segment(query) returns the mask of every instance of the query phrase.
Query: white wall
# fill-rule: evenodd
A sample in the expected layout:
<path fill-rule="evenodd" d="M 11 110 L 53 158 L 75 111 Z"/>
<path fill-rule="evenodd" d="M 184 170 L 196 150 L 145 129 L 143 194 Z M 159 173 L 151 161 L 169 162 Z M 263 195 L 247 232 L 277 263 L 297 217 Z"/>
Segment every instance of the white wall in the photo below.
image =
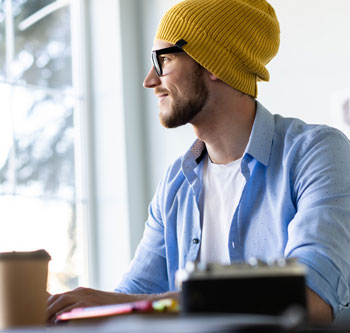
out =
<path fill-rule="evenodd" d="M 350 87 L 350 0 L 271 0 L 270 2 L 275 9 L 280 21 L 281 31 L 281 43 L 279 53 L 269 66 L 271 77 L 270 83 L 260 83 L 259 99 L 274 113 L 301 118 L 307 122 L 332 124 L 331 117 L 331 102 L 333 94 Z"/>

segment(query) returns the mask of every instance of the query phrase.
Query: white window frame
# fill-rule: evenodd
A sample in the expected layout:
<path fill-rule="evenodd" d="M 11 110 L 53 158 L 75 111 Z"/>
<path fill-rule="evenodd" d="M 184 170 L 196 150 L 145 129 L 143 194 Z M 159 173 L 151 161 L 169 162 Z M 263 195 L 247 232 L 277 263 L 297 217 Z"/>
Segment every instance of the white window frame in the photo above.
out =
<path fill-rule="evenodd" d="M 83 153 L 76 156 L 77 181 L 77 233 L 79 240 L 81 257 L 86 259 L 82 262 L 80 270 L 81 279 L 78 284 L 111 291 L 127 269 L 130 261 L 130 248 L 126 158 L 126 149 L 124 123 L 121 50 L 119 2 L 115 0 L 99 1 L 71 0 L 72 30 L 73 85 L 81 97 L 75 120 L 80 129 L 81 134 L 76 143 L 78 150 Z"/>

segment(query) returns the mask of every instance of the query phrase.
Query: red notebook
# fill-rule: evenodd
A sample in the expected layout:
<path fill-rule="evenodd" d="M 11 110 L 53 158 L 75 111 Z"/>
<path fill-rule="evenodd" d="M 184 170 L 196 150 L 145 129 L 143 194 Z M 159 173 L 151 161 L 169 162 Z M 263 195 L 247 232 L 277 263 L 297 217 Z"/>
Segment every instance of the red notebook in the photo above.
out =
<path fill-rule="evenodd" d="M 93 318 L 104 317 L 122 314 L 126 314 L 134 312 L 152 312 L 153 310 L 152 302 L 148 301 L 136 301 L 138 302 L 118 304 L 107 305 L 92 307 L 80 308 L 76 308 L 68 312 L 63 313 L 57 316 L 57 321 L 63 321 L 75 319 L 82 319 Z"/>

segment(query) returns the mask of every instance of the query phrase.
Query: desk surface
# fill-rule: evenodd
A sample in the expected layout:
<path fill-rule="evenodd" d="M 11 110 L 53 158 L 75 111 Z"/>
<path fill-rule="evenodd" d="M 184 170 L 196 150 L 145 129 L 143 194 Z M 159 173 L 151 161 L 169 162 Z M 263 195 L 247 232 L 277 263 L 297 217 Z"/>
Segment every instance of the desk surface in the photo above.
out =
<path fill-rule="evenodd" d="M 312 328 L 306 326 L 302 327 L 301 326 L 295 327 L 295 323 L 287 321 L 277 317 L 249 315 L 239 315 L 229 314 L 217 315 L 213 314 L 184 316 L 164 315 L 138 315 L 132 315 L 111 317 L 98 321 L 92 322 L 70 323 L 47 327 L 38 327 L 7 330 L 1 332 L 24 333 L 60 333 L 67 332 L 78 333 L 82 332 L 115 333 L 197 333 L 205 333 L 260 332 L 266 332 L 270 333 L 279 332 L 290 333 L 297 332 L 299 333 L 308 332 L 317 333 L 315 332 L 335 333 L 350 332 L 350 327 L 335 327 L 337 326 Z"/>

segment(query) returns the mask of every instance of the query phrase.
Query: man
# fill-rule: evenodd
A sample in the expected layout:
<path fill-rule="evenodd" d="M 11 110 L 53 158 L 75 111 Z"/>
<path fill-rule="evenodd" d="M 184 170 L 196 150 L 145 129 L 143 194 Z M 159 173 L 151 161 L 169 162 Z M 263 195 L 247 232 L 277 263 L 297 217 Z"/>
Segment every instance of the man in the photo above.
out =
<path fill-rule="evenodd" d="M 159 25 L 152 52 L 153 66 L 144 81 L 145 88 L 153 88 L 158 99 L 161 123 L 169 128 L 191 123 L 198 138 L 186 154 L 171 165 L 159 185 L 150 206 L 145 232 L 129 271 L 114 293 L 83 288 L 49 297 L 48 317 L 75 307 L 115 303 L 177 295 L 174 280 L 176 270 L 185 266 L 186 262 L 197 260 L 227 264 L 245 261 L 254 256 L 264 260 L 282 257 L 294 257 L 307 266 L 307 297 L 310 316 L 312 320 L 329 322 L 349 305 L 350 266 L 348 256 L 350 250 L 350 143 L 341 132 L 326 126 L 308 125 L 298 119 L 288 119 L 269 113 L 257 100 L 257 81 L 270 79 L 265 66 L 276 55 L 279 45 L 279 24 L 273 9 L 265 0 L 186 0 L 176 5 L 167 12 Z"/>

